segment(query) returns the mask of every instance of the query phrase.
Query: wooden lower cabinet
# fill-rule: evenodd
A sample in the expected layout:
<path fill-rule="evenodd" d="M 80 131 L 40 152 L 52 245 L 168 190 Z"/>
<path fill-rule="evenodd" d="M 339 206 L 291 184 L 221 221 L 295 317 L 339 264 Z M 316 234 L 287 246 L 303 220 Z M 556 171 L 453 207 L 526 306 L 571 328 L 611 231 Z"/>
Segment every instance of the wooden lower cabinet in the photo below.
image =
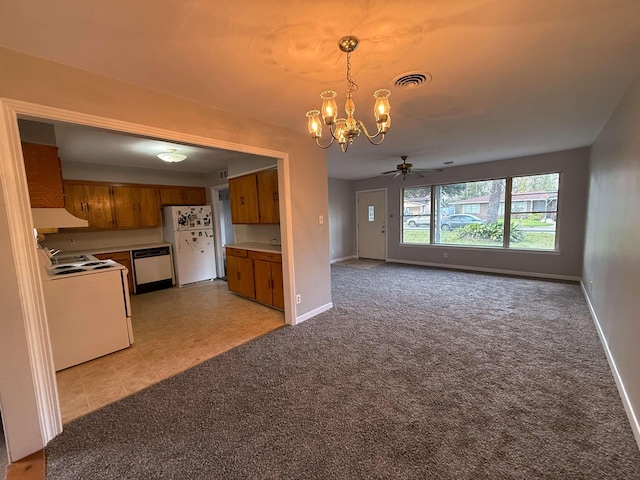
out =
<path fill-rule="evenodd" d="M 95 257 L 101 260 L 105 260 L 109 259 L 114 261 L 126 267 L 128 271 L 127 279 L 128 281 L 128 289 L 130 294 L 134 294 L 135 290 L 133 276 L 133 268 L 131 256 L 129 251 L 121 251 L 119 252 L 112 252 L 106 253 L 94 254 Z"/>
<path fill-rule="evenodd" d="M 260 302 L 284 310 L 283 278 L 281 259 L 281 255 L 276 253 L 262 252 L 227 247 L 227 278 L 229 290 L 246 297 L 254 299 Z"/>
<path fill-rule="evenodd" d="M 229 290 L 249 298 L 255 298 L 254 274 L 253 265 L 253 260 L 248 258 L 246 250 L 227 248 L 226 269 L 228 286 Z"/>

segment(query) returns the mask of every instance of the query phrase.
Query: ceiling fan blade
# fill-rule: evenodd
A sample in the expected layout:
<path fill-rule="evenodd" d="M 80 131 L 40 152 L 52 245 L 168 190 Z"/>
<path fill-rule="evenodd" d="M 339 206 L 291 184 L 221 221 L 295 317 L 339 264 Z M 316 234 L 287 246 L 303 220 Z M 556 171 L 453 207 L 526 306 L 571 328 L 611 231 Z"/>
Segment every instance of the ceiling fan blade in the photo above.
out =
<path fill-rule="evenodd" d="M 401 175 L 401 172 L 396 172 L 395 175 L 394 175 L 389 178 L 389 182 L 390 181 L 394 179 L 400 175 Z"/>
<path fill-rule="evenodd" d="M 396 170 L 393 170 L 389 171 L 383 172 L 380 174 L 384 175 L 392 173 L 396 173 L 398 171 Z"/>

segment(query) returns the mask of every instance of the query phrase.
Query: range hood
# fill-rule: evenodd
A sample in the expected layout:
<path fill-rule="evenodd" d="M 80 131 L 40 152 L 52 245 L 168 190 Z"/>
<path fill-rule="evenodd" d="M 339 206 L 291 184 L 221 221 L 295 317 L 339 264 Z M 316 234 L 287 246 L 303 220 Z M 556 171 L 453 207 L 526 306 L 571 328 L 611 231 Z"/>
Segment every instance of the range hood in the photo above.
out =
<path fill-rule="evenodd" d="M 88 227 L 88 221 L 77 217 L 73 215 L 64 208 L 32 208 L 32 215 L 35 229 L 40 229 L 74 228 L 81 227 Z"/>

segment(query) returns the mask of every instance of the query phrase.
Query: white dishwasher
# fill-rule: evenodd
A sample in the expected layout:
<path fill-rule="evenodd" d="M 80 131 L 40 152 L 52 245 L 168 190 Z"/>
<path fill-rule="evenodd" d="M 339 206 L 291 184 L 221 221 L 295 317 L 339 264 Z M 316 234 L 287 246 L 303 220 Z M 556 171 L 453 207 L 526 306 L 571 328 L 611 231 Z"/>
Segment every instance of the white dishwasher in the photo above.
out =
<path fill-rule="evenodd" d="M 158 247 L 146 248 L 132 251 L 135 286 L 135 293 L 138 294 L 173 287 L 173 264 L 171 254 L 171 250 L 169 246 L 162 246 Z"/>

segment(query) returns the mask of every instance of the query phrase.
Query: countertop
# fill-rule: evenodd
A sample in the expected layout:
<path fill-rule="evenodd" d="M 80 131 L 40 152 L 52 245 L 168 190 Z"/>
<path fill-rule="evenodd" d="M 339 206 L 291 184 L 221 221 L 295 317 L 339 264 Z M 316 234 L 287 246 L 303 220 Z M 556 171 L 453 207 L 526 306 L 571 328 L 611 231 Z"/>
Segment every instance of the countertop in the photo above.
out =
<path fill-rule="evenodd" d="M 256 251 L 271 253 L 281 253 L 281 245 L 272 245 L 268 243 L 246 242 L 239 243 L 231 244 L 226 244 L 225 247 L 235 248 Z"/>

